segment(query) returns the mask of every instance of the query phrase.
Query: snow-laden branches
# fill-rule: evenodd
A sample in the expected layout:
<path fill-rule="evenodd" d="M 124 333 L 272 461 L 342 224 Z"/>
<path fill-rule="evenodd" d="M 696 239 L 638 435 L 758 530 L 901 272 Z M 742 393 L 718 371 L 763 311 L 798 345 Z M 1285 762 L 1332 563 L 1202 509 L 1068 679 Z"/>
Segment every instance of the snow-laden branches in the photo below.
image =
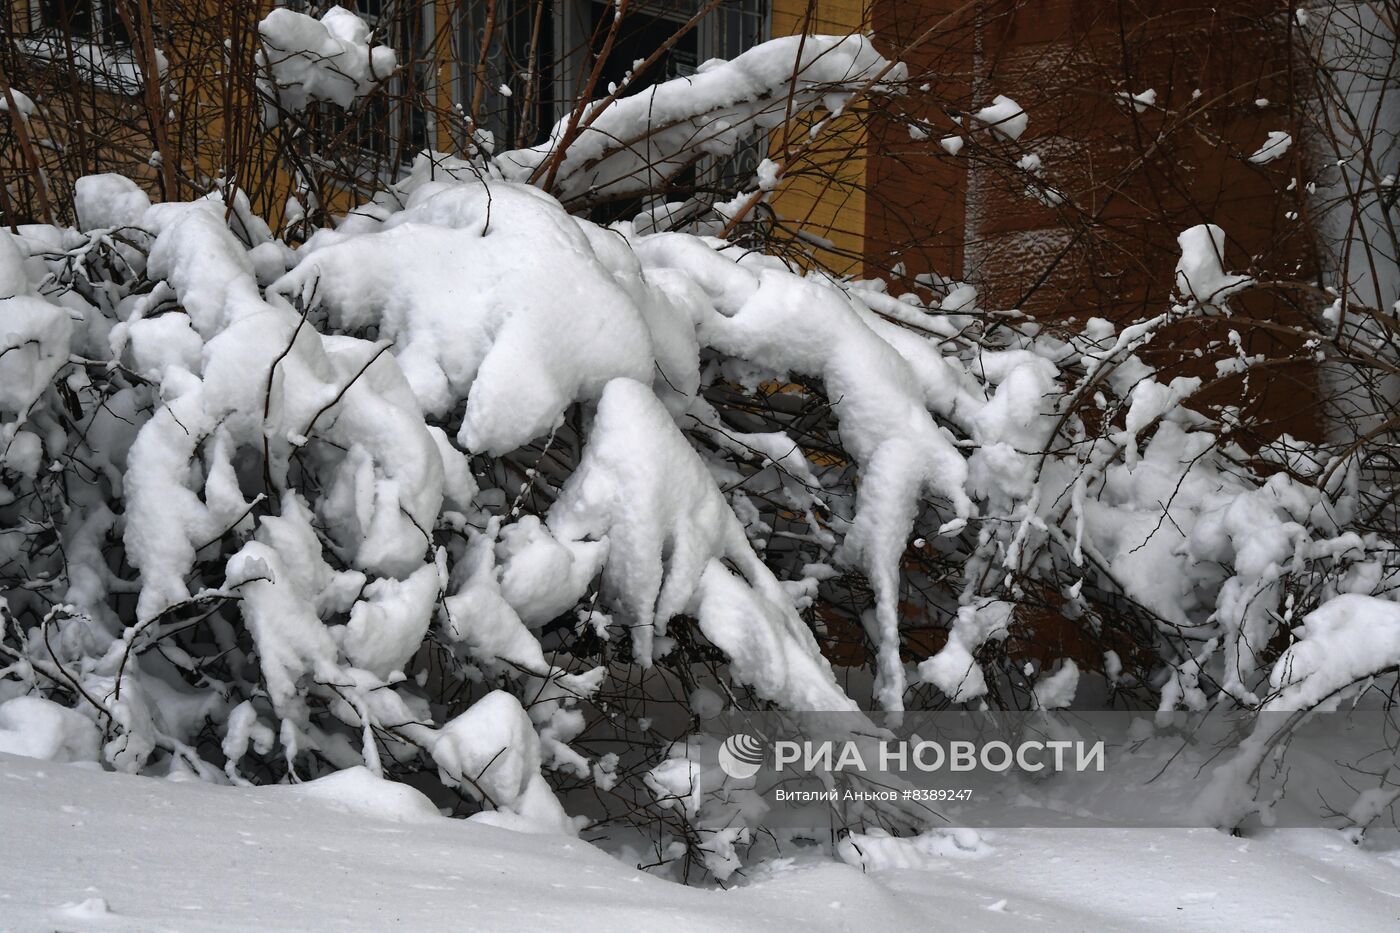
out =
<path fill-rule="evenodd" d="M 1098 318 L 1055 329 L 980 304 L 975 287 L 941 279 L 896 297 L 879 282 L 832 278 L 714 236 L 724 219 L 659 233 L 646 215 L 605 227 L 569 210 L 658 189 L 699 158 L 732 151 L 748 132 L 806 112 L 833 114 L 898 71 L 862 37 L 780 40 L 643 93 L 582 108 L 540 146 L 462 160 L 424 154 L 397 184 L 295 245 L 275 236 L 234 184 L 194 201 L 154 204 L 127 179 L 94 175 L 75 184 L 76 227 L 30 226 L 0 233 L 0 736 L 25 728 L 39 754 L 230 783 L 292 781 L 351 766 L 432 787 L 439 804 L 519 828 L 574 832 L 581 795 L 595 816 L 665 827 L 659 851 L 691 850 L 717 875 L 734 870 L 750 814 L 703 742 L 671 741 L 722 709 L 850 710 L 959 704 L 1059 709 L 1094 691 L 1170 710 L 1311 708 L 1396 667 L 1393 415 L 1369 393 L 1351 394 L 1371 427 L 1337 444 L 1237 444 L 1236 414 L 1202 404 L 1214 384 L 1277 362 L 1246 354 L 1237 334 L 1188 373 L 1154 369 L 1151 350 L 1187 325 L 1229 317 L 1256 282 L 1211 223 L 1181 232 L 1176 287 L 1153 316 L 1119 326 Z M 283 10 L 264 21 L 264 70 L 284 113 L 318 98 L 346 104 L 387 75 L 393 55 L 335 10 L 319 22 Z M 1320 313 L 1299 340 L 1341 374 L 1400 373 L 1379 312 L 1361 325 Z M 972 120 L 1013 142 L 1029 125 L 1019 104 L 1001 96 Z M 1251 766 L 1242 758 L 1219 784 L 1230 801 Z"/>
<path fill-rule="evenodd" d="M 388 78 L 396 67 L 396 52 L 388 46 L 371 44 L 370 27 L 353 12 L 334 5 L 319 19 L 284 8 L 273 9 L 257 26 L 262 45 L 256 60 L 261 73 L 259 89 L 264 98 L 264 123 L 275 124 L 281 111 L 296 112 L 315 101 L 328 101 L 346 109 Z"/>
<path fill-rule="evenodd" d="M 131 770 L 180 768 L 240 780 L 357 764 L 396 774 L 427 768 L 479 805 L 554 829 L 571 826 L 539 769 L 591 780 L 595 763 L 570 744 L 585 729 L 584 707 L 628 667 L 787 709 L 903 708 L 912 698 L 905 632 L 911 609 L 950 621 L 947 639 L 913 675 L 954 702 L 1020 703 L 1062 707 L 1104 659 L 1072 654 L 1039 678 L 1008 674 L 1001 645 L 1043 598 L 1117 650 L 1120 689 L 1158 690 L 1161 709 L 1265 704 L 1309 686 L 1371 639 L 1365 624 L 1327 625 L 1343 605 L 1378 606 L 1393 574 L 1388 539 L 1348 526 L 1365 488 L 1355 466 L 1320 486 L 1300 462 L 1265 478 L 1211 419 L 1187 407 L 1200 379 L 1159 380 L 1135 353 L 1174 318 L 1213 313 L 1250 280 L 1223 272 L 1218 230 L 1183 233 L 1183 304 L 1121 333 L 1101 320 L 1058 338 L 1005 321 L 995 334 L 980 327 L 967 298 L 953 314 L 856 283 L 834 283 L 697 236 L 607 229 L 571 216 L 538 189 L 466 174 L 402 186 L 403 208 L 368 210 L 293 251 L 273 238 L 239 198 L 150 206 L 127 181 L 94 177 L 80 186 L 85 231 L 41 228 L 2 241 L 8 343 L 0 362 L 5 425 L 6 558 L 30 582 L 6 595 L 6 687 L 67 699 L 88 716 L 110 764 Z M 869 587 L 853 615 L 874 647 L 871 695 L 840 687 L 819 639 L 858 581 Z M 1103 599 L 1129 606 L 1136 635 L 1112 634 Z M 1384 651 L 1338 677 L 1355 681 L 1387 667 Z M 1281 631 L 1303 640 L 1280 653 Z M 1300 628 L 1293 614 L 1322 605 Z"/>
<path fill-rule="evenodd" d="M 727 155 L 752 136 L 820 107 L 839 115 L 850 96 L 877 79 L 892 86 L 905 76 L 905 69 L 884 59 L 866 36 L 786 36 L 761 44 L 729 61 L 713 60 L 704 63 L 693 76 L 657 84 L 636 95 L 619 99 L 610 95 L 559 121 L 547 141 L 534 147 L 503 152 L 494 160 L 507 179 L 542 183 L 563 201 L 603 201 L 666 188 L 685 169 L 705 156 Z"/>

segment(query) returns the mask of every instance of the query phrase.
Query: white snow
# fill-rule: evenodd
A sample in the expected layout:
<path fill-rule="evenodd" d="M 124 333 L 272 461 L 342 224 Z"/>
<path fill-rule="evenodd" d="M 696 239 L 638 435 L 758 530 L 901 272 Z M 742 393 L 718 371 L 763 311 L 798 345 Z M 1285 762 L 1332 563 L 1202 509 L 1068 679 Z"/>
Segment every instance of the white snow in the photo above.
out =
<path fill-rule="evenodd" d="M 1003 95 L 996 95 L 991 104 L 973 113 L 972 118 L 988 127 L 996 135 L 1011 141 L 1019 139 L 1028 126 L 1029 118 L 1023 109 L 1012 99 Z"/>
<path fill-rule="evenodd" d="M 1226 298 L 1252 284 L 1253 280 L 1248 276 L 1224 273 L 1225 232 L 1218 225 L 1202 224 L 1190 228 L 1179 235 L 1178 240 L 1182 255 L 1176 268 L 1176 284 L 1181 294 L 1203 305 L 1218 305 Z"/>
<path fill-rule="evenodd" d="M 387 46 L 370 44 L 370 27 L 355 14 L 340 6 L 333 6 L 318 19 L 286 8 L 273 9 L 258 25 L 262 48 L 258 55 L 258 67 L 265 73 L 258 81 L 264 100 L 264 123 L 275 123 L 279 109 L 293 112 L 302 110 L 313 101 L 324 100 L 346 109 L 389 77 L 396 65 L 396 52 Z"/>
<path fill-rule="evenodd" d="M 305 246 L 302 261 L 271 288 L 280 295 L 310 297 L 330 313 L 333 327 L 350 329 L 376 325 L 382 338 L 394 341 L 395 356 L 419 404 L 428 414 L 444 414 L 464 398 L 467 406 L 456 440 L 470 452 L 505 453 L 550 432 L 569 403 L 597 397 L 609 379 L 624 376 L 692 392 L 699 378 L 692 324 L 639 276 L 635 260 L 617 235 L 578 223 L 538 189 L 509 183 L 433 183 L 417 189 L 406 208 L 372 231 L 349 236 L 326 230 Z"/>
<path fill-rule="evenodd" d="M 0 88 L 0 112 L 10 112 L 10 97 L 14 100 L 17 111 L 21 117 L 26 119 L 32 116 L 35 110 L 35 104 L 29 96 L 15 88 Z"/>
<path fill-rule="evenodd" d="M 1323 492 L 1286 474 L 1252 476 L 1229 462 L 1203 415 L 1186 407 L 1200 380 L 1160 381 L 1134 353 L 1169 314 L 1121 328 L 1095 318 L 1081 332 L 1042 340 L 1009 329 L 1004 347 L 966 340 L 989 310 L 973 285 L 927 277 L 928 300 L 803 273 L 776 259 L 688 233 L 644 233 L 626 222 L 607 229 L 569 214 L 553 196 L 462 162 L 420 159 L 404 182 L 295 250 L 277 240 L 238 191 L 153 206 L 131 182 L 104 175 L 77 184 L 80 230 L 0 233 L 4 350 L 0 370 L 6 476 L 43 521 L 33 489 L 55 458 L 91 442 L 99 452 L 83 463 L 122 501 L 120 518 L 101 487 L 83 483 L 64 537 L 62 609 L 42 625 L 29 608 L 6 646 L 7 690 L 41 694 L 70 673 L 80 698 L 71 714 L 107 727 L 101 748 L 59 729 L 69 718 L 28 711 L 5 742 L 137 771 L 246 783 L 274 763 L 392 773 L 412 759 L 418 780 L 462 792 L 501 825 L 572 832 L 577 824 L 549 789 L 547 773 L 619 779 L 572 744 L 588 723 L 579 702 L 630 677 L 674 669 L 678 616 L 718 659 L 714 696 L 736 684 L 785 709 L 903 708 L 911 669 L 905 663 L 909 549 L 948 549 L 964 565 L 950 576 L 948 642 L 916 674 L 952 702 L 977 702 L 991 692 L 979 651 L 1011 630 L 1015 595 L 999 585 L 1058 561 L 1076 582 L 1058 587 L 1075 612 L 1087 586 L 1117 589 L 1196 640 L 1161 665 L 1160 709 L 1258 702 L 1270 688 L 1268 646 L 1297 626 L 1279 611 L 1293 568 L 1361 557 L 1381 545 L 1340 527 Z M 870 592 L 858 618 L 874 647 L 873 683 L 840 682 L 818 647 L 811 610 L 824 580 L 855 572 Z M 749 430 L 708 393 L 729 389 L 820 398 L 840 452 L 820 457 L 775 422 Z M 1214 314 L 1250 278 L 1225 272 L 1221 228 L 1203 224 L 1182 233 L 1177 314 Z M 115 241 L 152 286 L 143 291 L 40 297 L 56 257 Z M 65 402 L 52 385 L 79 392 L 104 373 L 72 363 L 75 353 L 109 355 L 137 383 L 112 393 L 76 441 L 57 428 Z M 698 852 L 715 872 L 737 872 L 746 819 L 696 803 Z M 1048 657 L 1029 688 L 1040 707 L 1070 706 L 1081 687 L 1080 662 Z M 222 644 L 148 647 L 173 619 L 219 606 Z M 622 664 L 560 655 L 553 633 L 571 622 L 606 642 L 630 641 Z M 1286 657 L 1316 684 L 1345 675 L 1317 663 L 1314 645 L 1331 645 L 1329 603 Z M 478 705 L 432 705 L 423 655 L 446 658 Z M 1116 414 L 1098 436 L 1066 421 L 1077 381 Z M 218 691 L 189 688 L 202 651 L 237 654 L 239 669 Z M 1360 562 L 1339 593 L 1379 592 L 1381 573 Z M 649 786 L 678 787 L 699 765 L 679 754 Z M 1388 631 L 1341 623 L 1347 658 Z M 801 549 L 790 567 L 772 559 L 774 544 Z M 200 758 L 208 730 L 228 761 Z M 112 570 L 113 547 L 135 577 Z"/>
<path fill-rule="evenodd" d="M 37 696 L 20 696 L 0 703 L 0 752 L 54 762 L 91 761 L 97 754 L 100 735 L 90 720 L 73 710 Z"/>
<path fill-rule="evenodd" d="M 0 846 L 0 921 L 11 930 L 271 931 L 416 929 L 579 933 L 597 930 L 919 930 L 949 928 L 978 932 L 1117 930 L 1284 931 L 1326 928 L 1381 933 L 1400 923 L 1400 851 L 1365 851 L 1324 830 L 1272 831 L 1245 840 L 1208 830 L 1036 830 L 941 833 L 906 840 L 862 834 L 843 844 L 847 864 L 785 858 L 728 891 L 679 887 L 612 859 L 584 842 L 564 836 L 518 834 L 480 823 L 437 817 L 424 797 L 359 770 L 292 788 L 239 789 L 111 774 L 0 754 L 0 835 L 25 844 Z"/>
<path fill-rule="evenodd" d="M 494 809 L 477 817 L 511 829 L 572 835 L 578 828 L 564 812 L 540 772 L 541 752 L 535 725 L 515 697 L 500 690 L 489 693 L 443 727 L 433 741 L 432 754 L 447 784 L 459 786 Z"/>
<path fill-rule="evenodd" d="M 770 191 L 776 188 L 781 175 L 780 166 L 771 159 L 765 158 L 759 164 L 756 170 L 756 176 L 760 190 Z"/>
<path fill-rule="evenodd" d="M 131 180 L 118 174 L 101 174 L 81 177 L 75 183 L 74 197 L 79 227 L 86 231 L 138 225 L 150 205 L 150 198 Z"/>
<path fill-rule="evenodd" d="M 1062 709 L 1070 707 L 1073 703 L 1080 675 L 1079 669 L 1073 660 L 1065 659 L 1059 668 L 1051 675 L 1041 677 L 1035 684 L 1033 694 L 1037 707 L 1045 709 Z"/>
<path fill-rule="evenodd" d="M 1275 664 L 1270 677 L 1270 686 L 1275 693 L 1270 699 L 1267 709 L 1304 710 L 1335 696 L 1344 689 L 1375 674 L 1400 664 L 1400 604 L 1370 596 L 1346 594 L 1331 599 L 1306 616 L 1298 633 L 1301 638 L 1287 649 Z"/>
<path fill-rule="evenodd" d="M 629 624 L 635 653 L 647 664 L 653 656 L 653 638 L 665 635 L 668 620 L 694 605 L 704 634 L 732 658 L 735 678 L 755 687 L 760 694 L 793 710 L 847 710 L 856 708 L 836 684 L 833 673 L 778 581 L 752 550 L 735 515 L 709 479 L 704 466 L 650 390 L 637 382 L 620 378 L 609 383 L 601 400 L 584 459 L 548 515 L 550 529 L 567 543 L 606 538 L 608 546 L 602 581 L 616 596 Z M 723 565 L 730 560 L 743 576 L 736 576 Z"/>
<path fill-rule="evenodd" d="M 1013 607 L 1009 602 L 993 601 L 980 605 L 961 606 L 945 647 L 936 654 L 920 663 L 918 673 L 923 681 L 935 685 L 954 702 L 969 702 L 987 693 L 985 678 L 973 655 L 987 640 L 1005 638 L 1010 623 Z"/>
<path fill-rule="evenodd" d="M 1293 142 L 1292 134 L 1282 131 L 1269 131 L 1266 140 L 1249 158 L 1250 162 L 1256 164 L 1266 164 L 1280 158 L 1287 153 Z"/>
<path fill-rule="evenodd" d="M 1118 97 L 1131 106 L 1135 112 L 1140 113 L 1151 107 L 1156 107 L 1157 93 L 1152 87 L 1142 92 L 1135 94 L 1129 91 L 1118 92 Z"/>
<path fill-rule="evenodd" d="M 60 367 L 66 362 L 73 326 L 67 311 L 38 297 L 29 286 L 23 268 L 25 255 L 19 242 L 8 232 L 0 232 L 0 354 L 0 411 L 24 414 L 38 398 Z"/>

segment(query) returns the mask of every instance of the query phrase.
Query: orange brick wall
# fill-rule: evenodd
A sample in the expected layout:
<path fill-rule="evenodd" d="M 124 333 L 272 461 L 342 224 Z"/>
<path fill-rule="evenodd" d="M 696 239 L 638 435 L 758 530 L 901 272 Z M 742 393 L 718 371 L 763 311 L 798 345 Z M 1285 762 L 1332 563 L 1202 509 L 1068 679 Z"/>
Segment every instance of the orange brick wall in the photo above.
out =
<path fill-rule="evenodd" d="M 955 0 L 874 0 L 872 16 L 877 41 L 931 79 L 930 94 L 900 104 L 907 114 L 951 133 L 958 129 L 943 107 L 966 114 L 1002 93 L 1016 100 L 1031 118 L 1022 139 L 976 156 L 949 156 L 935 145 L 911 141 L 906 125 L 884 125 L 876 130 L 866 204 L 866 274 L 887 276 L 897 260 L 908 276 L 933 271 L 977 284 L 988 307 L 1021 309 L 1043 319 L 1104 317 L 1117 322 L 1161 313 L 1170 304 L 1179 231 L 1202 222 L 1218 223 L 1228 234 L 1227 265 L 1268 275 L 1294 275 L 1317 267 L 1308 228 L 1286 213 L 1299 208 L 1300 192 L 1286 193 L 1291 177 L 1306 178 L 1301 144 L 1280 161 L 1257 167 L 1244 158 L 1261 144 L 1268 130 L 1285 129 L 1301 139 L 1300 96 L 1289 61 L 1286 13 L 1269 0 L 1243 0 L 1214 6 L 1175 0 L 1048 0 L 1019 3 L 991 0 L 915 52 L 905 52 L 909 40 L 961 5 Z M 1316 380 L 1311 365 L 1279 366 L 1248 388 L 1221 386 L 1213 400 L 1247 405 L 1270 422 L 1264 432 L 1317 435 Z M 1193 373 L 1190 357 L 1196 349 L 1228 336 L 1228 326 L 1192 327 L 1148 354 Z M 1016 158 L 1031 152 L 1042 158 L 1045 178 L 1070 195 L 1069 204 L 1052 208 L 1025 194 L 1025 178 L 1012 167 Z M 1256 332 L 1244 334 L 1248 352 L 1290 359 L 1298 342 Z M 1257 317 L 1287 322 L 1293 312 L 1265 296 L 1246 298 L 1241 308 Z M 1155 88 L 1160 109 L 1136 112 L 1116 95 Z"/>

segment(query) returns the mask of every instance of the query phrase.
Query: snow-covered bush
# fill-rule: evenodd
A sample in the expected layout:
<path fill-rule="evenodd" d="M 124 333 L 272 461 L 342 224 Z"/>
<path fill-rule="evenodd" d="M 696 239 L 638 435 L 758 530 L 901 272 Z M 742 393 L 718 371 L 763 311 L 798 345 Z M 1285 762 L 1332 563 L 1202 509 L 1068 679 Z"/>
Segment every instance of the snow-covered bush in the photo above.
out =
<path fill-rule="evenodd" d="M 1159 315 L 1119 328 L 1097 318 L 1077 328 L 1044 328 L 1014 311 L 986 310 L 961 282 L 895 297 L 879 282 L 830 278 L 717 237 L 734 219 L 719 206 L 670 233 L 640 219 L 605 227 L 572 213 L 539 187 L 547 164 L 563 200 L 636 177 L 633 150 L 606 145 L 631 127 L 633 97 L 551 137 L 581 141 L 576 154 L 544 147 L 459 159 L 424 153 L 406 178 L 296 246 L 276 238 L 232 184 L 196 201 L 155 204 L 123 177 L 89 176 L 76 186 L 77 227 L 28 226 L 0 234 L 0 619 L 0 744 L 27 727 L 31 746 L 55 757 L 97 757 L 113 768 L 242 783 L 296 780 L 355 765 L 432 788 L 440 803 L 520 828 L 554 831 L 628 821 L 655 832 L 663 862 L 689 850 L 724 876 L 749 837 L 742 794 L 714 768 L 712 747 L 671 741 L 724 707 L 841 710 L 945 706 L 1060 707 L 1115 691 L 1164 710 L 1316 705 L 1400 664 L 1394 591 L 1396 535 L 1383 432 L 1327 446 L 1290 441 L 1251 451 L 1232 441 L 1232 421 L 1191 406 L 1204 380 L 1154 372 L 1140 352 L 1184 321 L 1230 314 L 1230 298 L 1256 285 L 1224 262 L 1222 231 L 1207 224 L 1182 232 L 1177 296 L 1162 295 Z M 776 87 L 812 64 L 810 82 L 780 110 L 836 109 L 896 72 L 861 37 L 776 43 L 655 91 L 668 124 L 645 163 L 676 168 L 695 161 L 694 119 L 719 110 L 763 126 Z M 1393 347 L 1357 349 L 1346 332 L 1319 333 L 1312 347 L 1335 367 L 1393 365 Z M 1072 624 L 1075 644 L 1049 660 L 1016 649 L 1046 612 Z M 1004 98 L 976 118 L 1014 139 L 1027 125 L 1021 109 Z M 835 676 L 834 630 L 860 631 L 871 648 Z M 1236 342 L 1212 348 L 1220 373 L 1255 365 Z M 743 134 L 726 130 L 697 151 L 732 150 Z M 912 643 L 913 625 L 941 636 Z"/>

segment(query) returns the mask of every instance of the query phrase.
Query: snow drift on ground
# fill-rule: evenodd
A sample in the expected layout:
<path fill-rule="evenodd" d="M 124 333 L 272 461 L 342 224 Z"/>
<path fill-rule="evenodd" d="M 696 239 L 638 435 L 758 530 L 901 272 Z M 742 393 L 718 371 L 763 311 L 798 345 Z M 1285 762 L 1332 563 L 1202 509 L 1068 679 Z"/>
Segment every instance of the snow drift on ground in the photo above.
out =
<path fill-rule="evenodd" d="M 542 931 L 642 930 L 985 931 L 1309 930 L 1388 931 L 1400 924 L 1400 852 L 1366 852 L 1325 830 L 1276 831 L 1248 841 L 1207 830 L 1025 830 L 930 836 L 913 839 L 855 837 L 842 848 L 848 864 L 794 858 L 771 863 L 759 876 L 728 891 L 682 888 L 615 861 L 577 838 L 522 834 L 440 816 L 415 792 L 356 770 L 294 788 L 238 789 L 126 776 L 0 754 L 0 929 L 15 931 L 419 930 Z"/>

